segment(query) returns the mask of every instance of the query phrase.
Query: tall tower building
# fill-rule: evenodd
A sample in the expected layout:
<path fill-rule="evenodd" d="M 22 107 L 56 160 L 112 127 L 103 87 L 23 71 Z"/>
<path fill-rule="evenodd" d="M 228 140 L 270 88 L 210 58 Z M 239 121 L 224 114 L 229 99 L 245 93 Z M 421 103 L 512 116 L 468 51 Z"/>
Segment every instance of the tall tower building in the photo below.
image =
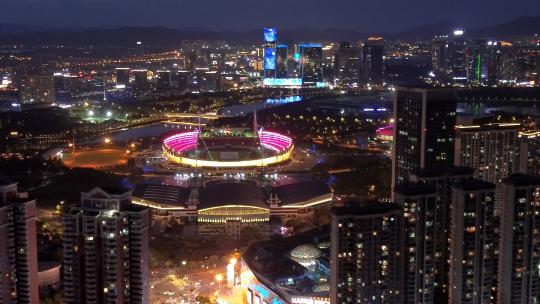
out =
<path fill-rule="evenodd" d="M 264 42 L 265 44 L 263 58 L 263 77 L 269 79 L 276 78 L 276 55 L 277 33 L 277 28 L 264 28 Z"/>
<path fill-rule="evenodd" d="M 36 205 L 35 200 L 30 200 L 24 195 L 17 192 L 17 184 L 8 182 L 0 179 L 0 303 L 25 304 L 30 304 L 39 303 L 39 290 L 37 252 L 36 225 Z"/>
<path fill-rule="evenodd" d="M 393 154 L 392 188 L 407 181 L 411 173 L 415 172 L 420 169 L 435 167 L 448 167 L 453 165 L 454 159 L 454 128 L 456 120 L 456 90 L 448 89 L 420 88 L 399 88 L 396 93 L 394 104 L 395 121 Z"/>
<path fill-rule="evenodd" d="M 519 168 L 519 153 L 518 134 L 521 127 L 520 123 L 493 123 L 481 125 L 462 125 L 456 126 L 455 155 L 455 165 L 474 168 L 476 177 L 493 183 L 498 184 L 509 174 L 518 172 Z"/>
<path fill-rule="evenodd" d="M 448 241 L 450 237 L 450 217 L 452 198 L 452 189 L 454 185 L 473 178 L 473 169 L 465 167 L 447 167 L 449 168 L 424 169 L 419 171 L 411 176 L 411 181 L 429 185 L 435 188 L 436 196 L 436 203 L 433 216 L 434 220 L 433 222 L 435 243 L 434 252 L 435 250 L 435 275 L 434 279 L 435 299 L 435 303 L 443 303 L 447 301 L 448 297 L 448 288 L 449 284 L 448 280 L 450 251 Z"/>
<path fill-rule="evenodd" d="M 463 182 L 454 186 L 451 222 L 452 221 L 450 242 L 451 246 L 450 269 L 450 282 L 449 303 L 471 304 L 488 303 L 493 303 L 494 289 L 496 283 L 497 265 L 497 228 L 495 214 L 495 184 L 481 180 L 474 179 Z"/>
<path fill-rule="evenodd" d="M 402 210 L 397 204 L 372 201 L 365 202 L 351 202 L 340 208 L 332 209 L 331 222 L 331 303 L 400 303 L 400 296 L 399 288 L 402 265 Z"/>
<path fill-rule="evenodd" d="M 503 181 L 503 195 L 501 216 L 498 284 L 497 293 L 497 303 L 531 304 L 540 302 L 540 178 L 521 174 L 511 175 Z"/>
<path fill-rule="evenodd" d="M 434 187 L 426 184 L 416 184 L 410 183 L 401 185 L 396 189 L 394 201 L 403 208 L 404 223 L 403 226 L 403 236 L 404 248 L 402 254 L 405 264 L 402 276 L 402 284 L 401 295 L 404 303 L 409 304 L 423 303 L 424 304 L 435 303 L 436 245 L 437 241 L 436 230 L 434 225 L 437 206 L 437 196 Z"/>
<path fill-rule="evenodd" d="M 130 204 L 131 199 L 129 191 L 118 189 L 109 189 L 96 188 L 81 195 L 81 205 L 77 208 L 70 208 L 63 213 L 64 228 L 63 245 L 64 302 L 69 303 L 148 303 L 149 299 L 149 247 L 149 214 L 147 209 L 138 207 Z"/>
<path fill-rule="evenodd" d="M 367 42 L 364 43 L 363 52 L 363 67 L 364 81 L 377 84 L 382 84 L 384 77 L 384 41 L 382 37 L 370 37 Z"/>

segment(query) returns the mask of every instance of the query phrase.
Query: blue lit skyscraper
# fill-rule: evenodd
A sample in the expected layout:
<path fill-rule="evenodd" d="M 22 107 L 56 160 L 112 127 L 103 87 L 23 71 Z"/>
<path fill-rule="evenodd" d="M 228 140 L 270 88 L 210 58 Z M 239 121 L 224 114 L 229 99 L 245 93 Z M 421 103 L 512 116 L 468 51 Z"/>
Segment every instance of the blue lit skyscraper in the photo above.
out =
<path fill-rule="evenodd" d="M 277 30 L 274 28 L 265 28 L 264 31 L 265 48 L 264 53 L 264 58 L 263 62 L 264 68 L 264 78 L 276 78 L 276 50 Z"/>

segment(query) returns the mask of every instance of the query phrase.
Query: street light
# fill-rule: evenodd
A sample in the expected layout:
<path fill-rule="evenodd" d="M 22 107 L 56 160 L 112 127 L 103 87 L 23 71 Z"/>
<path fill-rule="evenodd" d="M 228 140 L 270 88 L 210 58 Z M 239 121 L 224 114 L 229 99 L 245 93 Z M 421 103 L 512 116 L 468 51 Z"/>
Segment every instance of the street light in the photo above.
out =
<path fill-rule="evenodd" d="M 111 111 L 107 111 L 106 114 L 107 117 L 111 117 L 112 116 L 112 112 Z"/>
<path fill-rule="evenodd" d="M 218 293 L 219 293 L 221 285 L 221 280 L 222 282 L 223 278 L 222 274 L 216 274 L 215 278 L 218 283 Z"/>
<path fill-rule="evenodd" d="M 105 137 L 104 142 L 107 144 L 111 143 L 111 139 L 110 138 L 106 138 Z"/>

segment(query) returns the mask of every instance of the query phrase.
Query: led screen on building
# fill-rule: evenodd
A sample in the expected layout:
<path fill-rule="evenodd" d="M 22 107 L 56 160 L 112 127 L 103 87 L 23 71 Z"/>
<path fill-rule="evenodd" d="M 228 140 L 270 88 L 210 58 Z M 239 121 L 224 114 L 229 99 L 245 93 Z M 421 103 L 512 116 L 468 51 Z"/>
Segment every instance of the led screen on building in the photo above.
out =
<path fill-rule="evenodd" d="M 264 31 L 264 41 L 267 42 L 275 42 L 277 39 L 277 32 L 276 28 L 265 28 Z"/>
<path fill-rule="evenodd" d="M 265 48 L 264 65 L 264 69 L 267 70 L 274 70 L 276 67 L 276 53 L 275 49 L 271 48 L 267 48 L 266 50 Z"/>

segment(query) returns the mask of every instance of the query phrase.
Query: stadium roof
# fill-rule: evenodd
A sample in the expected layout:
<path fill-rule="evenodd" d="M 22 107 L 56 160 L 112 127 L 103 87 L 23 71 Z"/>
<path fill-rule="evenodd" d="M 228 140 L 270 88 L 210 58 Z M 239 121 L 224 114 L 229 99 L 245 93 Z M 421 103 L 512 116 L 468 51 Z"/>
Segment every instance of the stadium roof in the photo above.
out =
<path fill-rule="evenodd" d="M 214 207 L 229 205 L 243 205 L 264 208 L 269 208 L 268 204 L 267 204 L 263 190 L 254 183 L 252 182 L 210 182 L 205 187 L 200 189 L 199 196 L 199 203 L 198 210 Z"/>
<path fill-rule="evenodd" d="M 146 184 L 142 183 L 136 185 L 132 193 L 132 196 L 162 204 L 183 207 L 187 201 L 189 197 L 191 190 L 190 188 L 166 185 L 156 184 Z"/>
<path fill-rule="evenodd" d="M 302 182 L 284 185 L 273 188 L 273 193 L 277 194 L 278 197 L 283 205 L 293 204 L 307 201 L 311 199 L 325 195 L 331 194 L 331 190 L 325 183 L 318 181 L 310 181 L 306 182 Z"/>

